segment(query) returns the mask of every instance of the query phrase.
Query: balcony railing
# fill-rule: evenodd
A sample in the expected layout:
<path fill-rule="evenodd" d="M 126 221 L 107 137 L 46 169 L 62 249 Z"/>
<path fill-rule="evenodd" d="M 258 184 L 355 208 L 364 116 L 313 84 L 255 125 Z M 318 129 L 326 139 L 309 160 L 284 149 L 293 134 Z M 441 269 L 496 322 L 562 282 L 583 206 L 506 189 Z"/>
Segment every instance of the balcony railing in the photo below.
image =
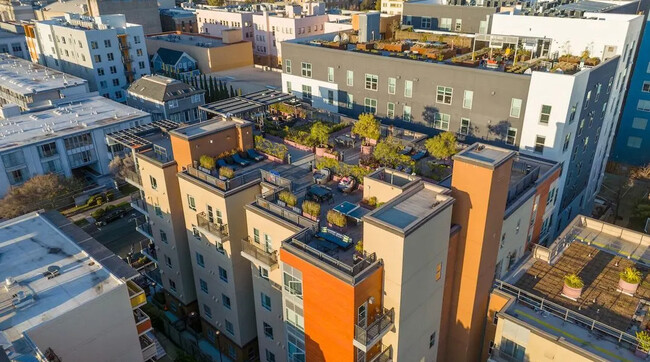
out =
<path fill-rule="evenodd" d="M 193 165 L 187 165 L 184 171 L 189 175 L 223 191 L 227 191 L 246 184 L 253 181 L 261 179 L 259 170 L 251 171 L 251 172 L 236 176 L 231 179 L 222 179 L 209 174 L 196 167 L 191 166 Z"/>
<path fill-rule="evenodd" d="M 146 202 L 142 198 L 140 192 L 135 192 L 130 195 L 131 199 L 130 204 L 132 207 L 144 214 L 148 214 L 148 210 Z"/>
<path fill-rule="evenodd" d="M 139 222 L 136 218 L 136 231 L 140 232 L 142 235 L 150 239 L 150 240 L 154 240 L 153 234 L 151 226 L 148 222 Z"/>
<path fill-rule="evenodd" d="M 134 318 L 136 322 L 136 326 L 139 336 L 151 330 L 152 326 L 151 321 L 148 315 L 139 308 L 133 309 Z"/>
<path fill-rule="evenodd" d="M 137 171 L 129 170 L 125 170 L 124 173 L 124 177 L 127 182 L 139 188 L 143 187 L 142 186 L 142 180 L 140 175 Z"/>
<path fill-rule="evenodd" d="M 203 230 L 203 231 L 211 234 L 221 239 L 228 239 L 229 235 L 228 228 L 228 224 L 217 224 L 209 220 L 209 219 L 205 212 L 197 213 L 197 224 L 198 228 Z"/>
<path fill-rule="evenodd" d="M 391 308 L 390 310 L 384 309 L 381 315 L 377 316 L 375 320 L 366 327 L 355 325 L 355 330 L 354 345 L 358 348 L 366 352 L 380 340 L 394 325 L 394 309 Z"/>
<path fill-rule="evenodd" d="M 380 353 L 372 358 L 369 362 L 388 362 L 392 361 L 393 356 L 392 355 L 392 346 L 386 346 L 382 345 L 382 349 Z"/>
<path fill-rule="evenodd" d="M 134 282 L 130 280 L 126 282 L 126 283 L 132 308 L 134 309 L 146 304 L 146 295 L 143 289 Z"/>
<path fill-rule="evenodd" d="M 145 334 L 139 337 L 139 339 L 144 361 L 148 361 L 156 356 L 156 346 L 153 340 L 146 334 Z"/>
<path fill-rule="evenodd" d="M 276 266 L 277 268 L 278 260 L 277 251 L 275 250 L 271 252 L 265 250 L 253 243 L 250 237 L 242 238 L 242 256 L 250 260 L 250 258 L 255 259 L 253 261 L 257 261 L 274 270 Z"/>

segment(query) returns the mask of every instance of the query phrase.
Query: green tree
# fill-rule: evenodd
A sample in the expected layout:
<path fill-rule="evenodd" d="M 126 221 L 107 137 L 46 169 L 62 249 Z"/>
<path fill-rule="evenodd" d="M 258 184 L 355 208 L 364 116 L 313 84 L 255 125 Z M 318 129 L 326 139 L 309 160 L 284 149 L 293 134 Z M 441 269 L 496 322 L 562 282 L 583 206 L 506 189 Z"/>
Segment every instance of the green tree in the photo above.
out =
<path fill-rule="evenodd" d="M 198 82 L 199 88 L 205 90 L 205 85 L 203 81 L 203 79 L 200 75 L 199 77 Z M 206 93 L 206 99 L 208 98 Z"/>
<path fill-rule="evenodd" d="M 310 138 L 317 146 L 327 145 L 329 137 L 329 127 L 321 122 L 316 122 L 311 126 L 310 133 Z"/>
<path fill-rule="evenodd" d="M 381 11 L 381 0 L 376 0 L 375 3 L 375 10 L 380 11 Z"/>
<path fill-rule="evenodd" d="M 210 6 L 223 6 L 225 3 L 225 1 L 223 0 L 207 0 L 207 4 Z"/>
<path fill-rule="evenodd" d="M 370 10 L 374 10 L 375 8 L 375 0 L 363 0 L 360 5 L 360 10 L 365 11 Z M 379 1 L 381 0 L 376 0 Z"/>
<path fill-rule="evenodd" d="M 367 140 L 367 139 L 378 140 L 380 136 L 380 129 L 381 123 L 375 118 L 373 114 L 369 113 L 364 113 L 359 116 L 359 120 L 356 122 L 352 128 L 352 133 L 357 134 Z"/>
<path fill-rule="evenodd" d="M 440 159 L 448 159 L 452 156 L 457 153 L 457 141 L 455 135 L 451 132 L 444 132 L 434 137 L 430 138 L 425 142 L 425 146 L 429 153 L 433 156 Z"/>
<path fill-rule="evenodd" d="M 241 96 L 242 95 L 242 91 L 241 88 L 238 88 L 237 93 L 238 96 Z"/>
<path fill-rule="evenodd" d="M 400 143 L 391 136 L 389 136 L 378 143 L 374 148 L 373 155 L 379 162 L 383 166 L 395 167 L 398 165 L 410 165 L 414 162 L 407 156 L 399 154 L 403 147 Z"/>
<path fill-rule="evenodd" d="M 210 102 L 213 102 L 220 99 L 218 97 L 216 92 L 214 79 L 211 75 L 209 78 L 209 88 L 211 96 L 210 98 Z"/>
<path fill-rule="evenodd" d="M 232 85 L 231 83 L 230 88 L 230 97 L 235 97 L 236 95 L 236 94 Z"/>
<path fill-rule="evenodd" d="M 13 218 L 42 208 L 49 209 L 64 205 L 68 202 L 72 203 L 72 196 L 74 192 L 79 192 L 83 188 L 83 184 L 80 180 L 73 178 L 66 178 L 57 174 L 51 173 L 50 174 L 38 175 L 28 180 L 21 185 L 13 188 L 0 200 L 0 218 Z"/>

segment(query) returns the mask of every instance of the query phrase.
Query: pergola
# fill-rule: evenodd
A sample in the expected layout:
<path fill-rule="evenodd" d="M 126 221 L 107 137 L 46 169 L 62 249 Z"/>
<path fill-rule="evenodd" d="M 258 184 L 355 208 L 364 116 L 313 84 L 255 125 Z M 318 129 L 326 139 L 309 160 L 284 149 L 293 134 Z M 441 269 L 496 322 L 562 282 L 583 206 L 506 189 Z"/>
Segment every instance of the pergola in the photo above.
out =
<path fill-rule="evenodd" d="M 227 99 L 215 102 L 199 107 L 200 110 L 209 114 L 224 117 L 236 117 L 251 120 L 258 120 L 265 116 L 267 110 L 270 105 L 292 100 L 295 96 L 275 90 L 267 89 L 251 93 L 245 95 L 232 97 Z"/>

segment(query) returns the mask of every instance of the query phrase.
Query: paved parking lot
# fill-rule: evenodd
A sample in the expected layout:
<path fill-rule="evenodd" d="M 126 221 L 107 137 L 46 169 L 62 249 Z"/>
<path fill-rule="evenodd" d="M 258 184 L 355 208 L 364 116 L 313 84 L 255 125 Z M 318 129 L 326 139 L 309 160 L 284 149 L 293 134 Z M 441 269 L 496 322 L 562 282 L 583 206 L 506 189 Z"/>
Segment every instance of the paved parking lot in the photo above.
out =
<path fill-rule="evenodd" d="M 122 218 L 99 228 L 93 224 L 89 224 L 82 227 L 84 230 L 114 253 L 124 258 L 130 252 L 139 250 L 148 244 L 148 239 L 135 230 L 135 225 L 133 217 L 142 215 L 135 210 L 132 210 Z"/>

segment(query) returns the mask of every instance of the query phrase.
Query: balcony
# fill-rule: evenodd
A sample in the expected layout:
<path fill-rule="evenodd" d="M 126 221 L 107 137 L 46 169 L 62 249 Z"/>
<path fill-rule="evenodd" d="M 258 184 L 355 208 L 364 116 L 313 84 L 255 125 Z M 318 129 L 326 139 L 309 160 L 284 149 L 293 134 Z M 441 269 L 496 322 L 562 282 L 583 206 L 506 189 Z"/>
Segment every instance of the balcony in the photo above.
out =
<path fill-rule="evenodd" d="M 131 45 L 127 43 L 124 43 L 120 42 L 120 50 L 127 50 L 131 48 Z"/>
<path fill-rule="evenodd" d="M 210 234 L 217 237 L 223 241 L 227 240 L 229 237 L 228 227 L 227 224 L 217 224 L 212 221 L 211 222 L 205 212 L 197 213 L 197 228 L 205 234 Z"/>
<path fill-rule="evenodd" d="M 134 318 L 136 322 L 136 326 L 138 335 L 141 335 L 151 330 L 152 330 L 152 326 L 151 321 L 148 315 L 139 308 L 133 309 Z"/>
<path fill-rule="evenodd" d="M 156 345 L 154 341 L 146 334 L 145 334 L 139 337 L 139 339 L 144 361 L 148 361 L 156 356 Z"/>
<path fill-rule="evenodd" d="M 132 308 L 134 309 L 138 308 L 146 303 L 146 296 L 144 290 L 133 281 L 130 280 L 126 282 L 130 300 Z"/>
<path fill-rule="evenodd" d="M 390 362 L 393 360 L 392 353 L 392 346 L 386 346 L 382 345 L 381 352 L 368 361 L 371 362 Z"/>
<path fill-rule="evenodd" d="M 144 236 L 151 240 L 155 240 L 154 239 L 151 226 L 148 222 L 144 221 L 138 221 L 136 218 L 136 227 L 135 229 Z"/>
<path fill-rule="evenodd" d="M 138 189 L 142 189 L 142 180 L 140 175 L 139 172 L 132 170 L 124 170 L 124 177 L 125 181 L 134 186 L 140 188 Z"/>
<path fill-rule="evenodd" d="M 139 192 L 135 192 L 130 195 L 131 200 L 130 204 L 132 207 L 138 211 L 143 214 L 148 215 L 148 211 L 146 202 L 142 198 L 142 197 Z"/>
<path fill-rule="evenodd" d="M 271 251 L 271 252 L 264 250 L 261 246 L 259 247 L 249 238 L 251 237 L 247 237 L 242 239 L 242 248 L 241 255 L 252 262 L 261 264 L 272 270 L 278 267 L 278 260 L 277 251 Z"/>
<path fill-rule="evenodd" d="M 384 309 L 381 315 L 378 315 L 375 320 L 366 327 L 355 325 L 355 336 L 353 342 L 354 346 L 365 352 L 366 352 L 384 337 L 394 325 L 394 309 L 389 309 L 391 310 Z"/>

